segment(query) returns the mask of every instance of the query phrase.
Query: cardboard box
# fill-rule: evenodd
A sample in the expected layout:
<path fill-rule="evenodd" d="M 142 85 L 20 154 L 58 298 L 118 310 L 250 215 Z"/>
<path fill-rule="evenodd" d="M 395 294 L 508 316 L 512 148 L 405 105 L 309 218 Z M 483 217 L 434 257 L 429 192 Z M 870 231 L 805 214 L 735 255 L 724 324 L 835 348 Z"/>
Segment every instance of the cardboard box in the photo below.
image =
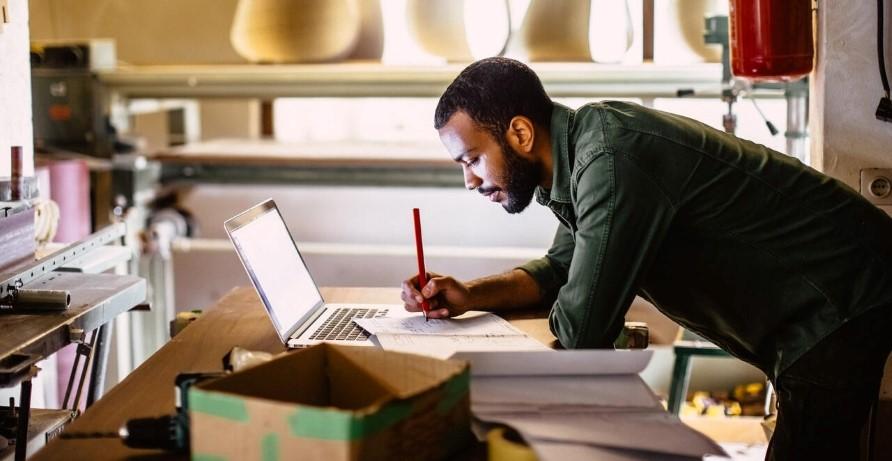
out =
<path fill-rule="evenodd" d="M 189 393 L 191 452 L 193 459 L 223 460 L 323 459 L 328 460 L 413 459 L 445 459 L 464 449 L 471 440 L 470 426 L 469 369 L 465 361 L 442 360 L 363 347 L 336 346 L 323 344 L 281 355 L 269 362 L 193 387 Z"/>

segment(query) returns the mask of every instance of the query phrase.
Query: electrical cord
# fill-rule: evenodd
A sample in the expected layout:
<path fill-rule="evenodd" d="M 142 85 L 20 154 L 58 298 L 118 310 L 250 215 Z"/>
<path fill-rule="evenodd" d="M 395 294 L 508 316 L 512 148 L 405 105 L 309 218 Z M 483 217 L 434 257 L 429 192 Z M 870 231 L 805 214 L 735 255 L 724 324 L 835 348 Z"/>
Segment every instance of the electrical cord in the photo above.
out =
<path fill-rule="evenodd" d="M 877 24 L 877 40 L 878 60 L 882 84 L 884 89 L 886 98 L 890 98 L 890 87 L 886 71 L 885 64 L 884 39 L 884 0 L 877 0 L 878 7 Z"/>
<path fill-rule="evenodd" d="M 60 218 L 60 210 L 57 203 L 49 199 L 41 198 L 32 200 L 32 204 L 35 209 L 34 225 L 35 231 L 35 238 L 38 248 L 41 248 L 53 240 L 57 232 Z"/>
<path fill-rule="evenodd" d="M 884 91 L 884 97 L 881 98 L 875 114 L 877 119 L 883 121 L 892 122 L 892 99 L 890 99 L 890 87 L 886 71 L 884 44 L 884 0 L 877 0 L 877 44 L 878 62 L 882 84 Z"/>
<path fill-rule="evenodd" d="M 767 118 L 761 110 L 756 102 L 755 98 L 749 95 L 749 98 L 760 117 L 762 118 L 765 123 L 767 128 L 772 136 L 776 136 L 779 132 L 775 125 Z"/>

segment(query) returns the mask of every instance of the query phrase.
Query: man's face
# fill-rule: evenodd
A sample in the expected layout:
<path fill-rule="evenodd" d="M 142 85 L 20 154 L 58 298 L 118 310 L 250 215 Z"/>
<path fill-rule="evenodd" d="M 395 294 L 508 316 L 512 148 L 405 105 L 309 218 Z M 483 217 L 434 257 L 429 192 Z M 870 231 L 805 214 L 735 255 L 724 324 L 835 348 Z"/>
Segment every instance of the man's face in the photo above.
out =
<path fill-rule="evenodd" d="M 462 166 L 466 187 L 470 190 L 476 190 L 493 202 L 499 202 L 508 213 L 518 213 L 525 209 L 530 203 L 541 176 L 541 166 L 512 147 L 510 143 L 504 136 L 497 140 L 493 137 L 492 133 L 480 127 L 464 112 L 456 112 L 439 131 L 440 138 L 454 160 Z"/>

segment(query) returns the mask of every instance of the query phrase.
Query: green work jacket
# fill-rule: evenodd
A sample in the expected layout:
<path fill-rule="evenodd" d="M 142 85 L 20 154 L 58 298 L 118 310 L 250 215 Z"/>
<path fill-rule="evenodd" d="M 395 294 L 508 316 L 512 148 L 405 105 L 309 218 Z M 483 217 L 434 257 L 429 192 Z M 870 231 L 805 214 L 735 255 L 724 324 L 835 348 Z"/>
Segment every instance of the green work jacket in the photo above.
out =
<path fill-rule="evenodd" d="M 575 111 L 555 104 L 550 129 L 554 170 L 551 190 L 537 188 L 535 200 L 551 209 L 560 222 L 552 247 L 544 257 L 520 266 L 538 282 L 544 304 L 551 307 L 549 318 L 552 331 L 566 348 L 610 347 L 620 331 L 629 305 L 637 293 L 654 304 L 664 314 L 774 378 L 819 341 L 849 320 L 872 308 L 892 304 L 892 219 L 847 186 L 765 146 L 726 134 L 692 119 L 623 102 L 606 102 L 587 105 Z"/>

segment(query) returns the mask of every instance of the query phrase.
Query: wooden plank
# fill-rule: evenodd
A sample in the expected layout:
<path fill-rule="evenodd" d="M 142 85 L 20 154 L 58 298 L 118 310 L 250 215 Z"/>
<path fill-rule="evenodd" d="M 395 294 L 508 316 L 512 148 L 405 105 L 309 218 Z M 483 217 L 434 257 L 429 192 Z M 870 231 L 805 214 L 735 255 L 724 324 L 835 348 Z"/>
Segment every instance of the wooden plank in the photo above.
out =
<path fill-rule="evenodd" d="M 231 291 L 110 391 L 67 428 L 65 432 L 99 432 L 116 431 L 128 418 L 151 417 L 174 413 L 174 377 L 182 372 L 219 371 L 223 368 L 221 358 L 236 344 L 247 349 L 278 353 L 286 350 L 279 340 L 254 290 L 249 287 L 241 287 Z M 37 453 L 33 460 L 58 459 L 75 452 L 83 459 L 118 459 L 161 452 L 131 449 L 114 439 L 57 439 L 49 443 L 45 449 Z M 353 288 L 322 288 L 322 294 L 328 302 L 399 303 L 399 290 L 394 288 Z M 544 319 L 525 319 L 521 328 L 535 328 L 541 335 L 543 326 L 547 330 Z"/>

